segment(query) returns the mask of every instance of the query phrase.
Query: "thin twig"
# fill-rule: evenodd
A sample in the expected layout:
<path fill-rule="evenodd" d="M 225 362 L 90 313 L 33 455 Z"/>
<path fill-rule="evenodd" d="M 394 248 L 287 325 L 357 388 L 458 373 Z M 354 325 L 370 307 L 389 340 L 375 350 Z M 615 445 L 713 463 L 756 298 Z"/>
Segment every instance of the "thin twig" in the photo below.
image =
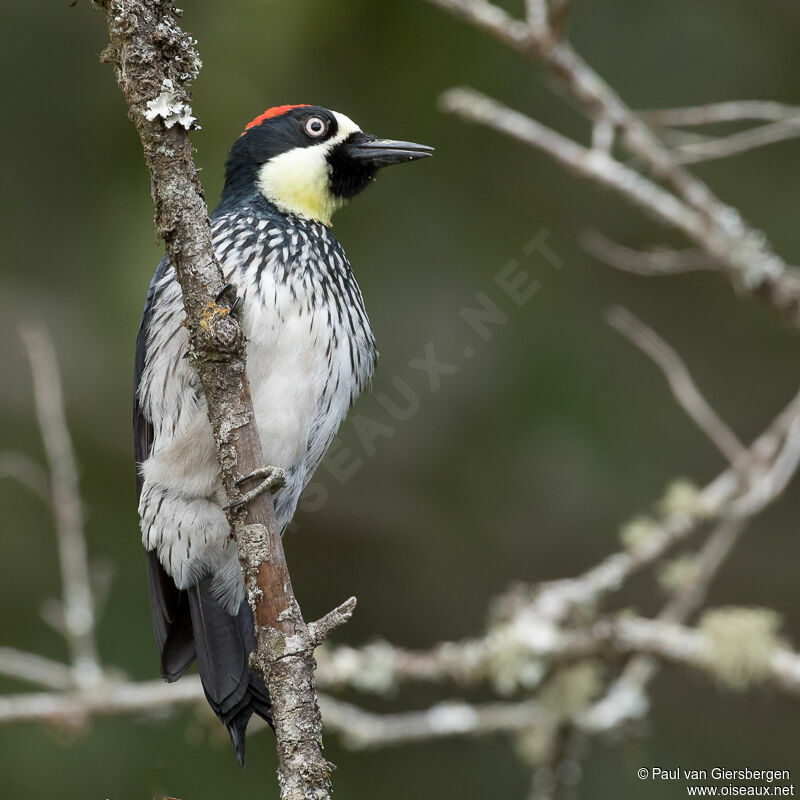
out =
<path fill-rule="evenodd" d="M 704 545 L 698 553 L 696 575 L 686 585 L 676 592 L 656 618 L 667 622 L 680 623 L 688 621 L 694 612 L 702 607 L 711 584 L 743 533 L 746 525 L 745 520 L 725 520 L 712 531 Z"/>
<path fill-rule="evenodd" d="M 624 723 L 644 716 L 649 705 L 645 692 L 646 687 L 658 671 L 658 664 L 652 657 L 640 656 L 630 662 L 602 699 L 581 715 L 581 727 L 594 732 L 610 730 Z M 687 620 L 702 604 L 708 587 L 743 531 L 744 515 L 735 520 L 729 520 L 721 524 L 713 533 L 699 555 L 697 577 L 673 598 L 664 608 L 659 616 L 660 620 L 677 623 Z M 774 460 L 772 468 L 766 471 L 763 480 L 775 498 L 786 484 L 788 469 L 796 470 L 800 447 L 796 434 L 800 421 L 799 394 L 773 424 L 773 429 L 758 440 L 752 451 L 772 452 L 776 438 L 784 438 L 783 448 Z M 759 504 L 750 503 L 745 507 L 752 515 L 765 506 L 761 501 L 768 502 L 765 495 L 759 490 Z M 780 671 L 782 665 L 791 676 L 796 673 L 779 656 L 775 670 Z M 755 478 L 758 483 L 763 479 Z M 748 496 L 752 489 L 743 496 Z"/>
<path fill-rule="evenodd" d="M 790 119 L 800 119 L 800 107 L 772 101 L 753 100 L 755 101 L 730 101 L 694 106 L 664 109 L 650 109 L 638 111 L 638 116 L 648 124 L 658 126 L 696 126 L 741 121 L 776 121 Z"/>
<path fill-rule="evenodd" d="M 442 643 L 426 652 L 407 651 L 384 642 L 361 648 L 341 648 L 320 651 L 321 681 L 329 688 L 353 687 L 362 691 L 382 693 L 406 681 L 451 681 L 463 685 L 480 685 L 492 672 L 492 665 L 502 661 L 502 653 L 522 642 L 529 652 L 552 663 L 589 656 L 597 644 L 579 633 L 572 634 L 561 627 L 576 609 L 594 609 L 606 595 L 620 590 L 633 576 L 660 560 L 676 546 L 684 542 L 709 520 L 720 520 L 722 526 L 703 551 L 701 574 L 710 580 L 746 519 L 774 501 L 785 488 L 790 467 L 796 472 L 800 442 L 794 432 L 800 427 L 800 392 L 749 448 L 744 472 L 732 465 L 698 492 L 691 508 L 672 511 L 658 521 L 653 520 L 647 538 L 631 549 L 612 554 L 578 576 L 543 584 L 527 599 L 516 604 L 507 625 L 485 637 Z M 665 619 L 672 620 L 679 609 L 688 614 L 706 584 L 701 581 L 673 608 L 668 604 Z M 731 509 L 740 498 L 748 498 L 757 486 L 759 502 L 746 505 L 747 514 L 737 512 L 734 520 Z"/>
<path fill-rule="evenodd" d="M 84 519 L 79 490 L 78 469 L 66 421 L 57 361 L 51 340 L 42 326 L 30 324 L 21 330 L 33 376 L 35 405 L 47 459 L 51 486 L 51 505 L 55 524 L 62 581 L 64 634 L 70 647 L 75 683 L 79 686 L 89 686 L 100 681 L 102 674 L 95 637 L 95 613 L 91 588 L 87 549 L 84 533 Z"/>
<path fill-rule="evenodd" d="M 592 130 L 592 140 L 591 149 L 607 154 L 610 154 L 613 148 L 615 133 L 614 125 L 608 120 L 601 118 L 594 123 Z"/>
<path fill-rule="evenodd" d="M 733 466 L 744 467 L 748 459 L 747 449 L 713 409 L 697 388 L 688 369 L 676 351 L 655 332 L 624 307 L 614 307 L 607 312 L 606 319 L 609 324 L 649 357 L 664 374 L 678 403 L 699 428 Z"/>
<path fill-rule="evenodd" d="M 42 686 L 49 689 L 60 690 L 68 689 L 74 687 L 74 678 L 72 670 L 68 666 L 36 654 L 20 651 L 13 648 L 0 646 L 0 674 L 12 678 Z"/>
<path fill-rule="evenodd" d="M 572 0 L 550 0 L 550 12 L 549 17 L 551 33 L 555 39 L 561 39 L 564 35 L 570 15 L 572 4 Z"/>
<path fill-rule="evenodd" d="M 667 663 L 713 672 L 714 663 L 707 658 L 713 647 L 708 638 L 701 630 L 658 620 L 623 616 L 616 621 L 612 639 L 620 652 L 641 653 L 652 655 Z M 800 656 L 784 647 L 778 646 L 765 659 L 764 670 L 760 682 L 793 696 L 800 697 Z"/>
<path fill-rule="evenodd" d="M 547 0 L 526 0 L 526 15 L 528 24 L 533 28 L 543 30 L 547 28 L 548 24 L 548 18 L 549 14 Z"/>
<path fill-rule="evenodd" d="M 707 185 L 682 165 L 676 155 L 582 58 L 578 53 L 551 29 L 540 30 L 512 17 L 507 11 L 485 0 L 428 0 L 543 65 L 560 82 L 578 106 L 591 120 L 608 120 L 619 134 L 620 143 L 655 179 L 643 184 L 644 176 L 600 151 L 592 151 L 593 158 L 587 158 L 587 149 L 475 91 L 449 90 L 442 101 L 445 109 L 490 126 L 543 150 L 564 166 L 614 189 L 664 222 L 677 228 L 702 248 L 714 260 L 721 263 L 737 288 L 744 289 L 770 304 L 793 328 L 800 328 L 800 279 L 772 249 L 763 233 L 746 224 L 738 212 L 715 196 Z"/>
<path fill-rule="evenodd" d="M 720 269 L 719 262 L 711 260 L 701 249 L 688 249 L 678 250 L 662 247 L 654 248 L 648 251 L 636 250 L 619 244 L 597 231 L 589 230 L 582 233 L 580 241 L 585 250 L 603 262 L 617 269 L 635 274 L 650 276 L 670 275 L 696 271 Z"/>
<path fill-rule="evenodd" d="M 796 418 L 791 423 L 787 431 L 781 450 L 767 469 L 756 471 L 756 476 L 752 478 L 747 492 L 731 502 L 729 511 L 731 515 L 740 518 L 751 517 L 761 511 L 777 496 L 784 490 L 796 472 L 800 461 L 800 419 Z"/>
<path fill-rule="evenodd" d="M 530 118 L 473 89 L 457 88 L 444 92 L 439 103 L 444 110 L 456 114 L 469 121 L 480 123 L 545 152 L 565 168 L 615 190 L 650 213 L 655 218 L 678 229 L 694 240 L 704 238 L 708 227 L 702 216 L 677 197 L 631 168 L 624 165 L 602 150 L 585 147 Z"/>
<path fill-rule="evenodd" d="M 541 716 L 541 710 L 536 702 L 498 703 L 475 705 L 460 701 L 441 702 L 426 710 L 391 714 L 379 714 L 366 711 L 352 704 L 326 696 L 321 699 L 326 727 L 341 734 L 344 743 L 354 749 L 376 748 L 417 741 L 426 741 L 455 736 L 484 735 L 499 732 L 520 732 L 534 727 Z"/>
<path fill-rule="evenodd" d="M 765 147 L 780 142 L 800 138 L 800 116 L 790 120 L 781 120 L 725 136 L 704 141 L 687 143 L 678 146 L 676 159 L 682 164 L 697 163 L 731 157 L 751 150 Z"/>
<path fill-rule="evenodd" d="M 446 737 L 524 731 L 535 727 L 547 714 L 537 701 L 475 705 L 460 701 L 443 702 L 426 710 L 385 715 L 366 711 L 323 694 L 320 698 L 327 727 L 341 734 L 345 743 L 354 748 L 378 747 Z M 52 692 L 0 697 L 0 724 L 23 721 L 64 722 L 82 722 L 92 716 L 162 710 L 203 701 L 203 692 L 199 679 L 191 676 L 172 686 L 159 681 L 132 682 L 121 680 L 109 680 L 96 686 L 64 692 Z M 644 654 L 672 664 L 713 672 L 713 665 L 708 659 L 710 644 L 705 633 L 663 619 L 653 620 L 623 615 L 613 619 L 605 620 L 583 633 L 585 653 L 598 657 L 610 652 L 620 655 Z M 762 681 L 787 694 L 800 697 L 800 654 L 779 645 L 765 660 Z M 723 545 L 717 537 L 712 548 L 711 543 L 702 552 L 706 570 L 716 570 L 733 543 Z M 580 715 L 579 725 L 587 731 L 600 729 L 587 715 Z M 729 528 L 726 537 L 739 535 Z"/>
<path fill-rule="evenodd" d="M 48 508 L 51 504 L 50 487 L 47 472 L 38 462 L 24 454 L 11 451 L 0 453 L 0 478 L 11 478 L 16 480 L 35 494 Z"/>
<path fill-rule="evenodd" d="M 81 723 L 90 717 L 156 711 L 160 713 L 173 707 L 198 703 L 205 699 L 199 677 L 191 676 L 171 685 L 159 680 L 138 682 L 118 681 L 105 681 L 93 686 L 69 692 L 57 693 L 51 692 L 0 697 L 0 724 L 28 721 L 59 723 L 69 722 Z"/>

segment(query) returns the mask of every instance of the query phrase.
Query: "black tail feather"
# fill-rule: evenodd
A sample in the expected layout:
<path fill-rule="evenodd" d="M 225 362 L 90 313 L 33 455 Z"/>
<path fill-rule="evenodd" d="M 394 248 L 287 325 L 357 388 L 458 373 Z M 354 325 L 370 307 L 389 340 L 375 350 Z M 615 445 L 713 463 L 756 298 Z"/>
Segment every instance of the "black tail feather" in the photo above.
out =
<path fill-rule="evenodd" d="M 187 593 L 177 589 L 172 579 L 165 571 L 158 558 L 157 554 L 155 550 L 147 552 L 149 586 L 153 624 L 157 642 L 161 656 L 161 673 L 165 680 L 172 682 L 179 679 L 195 659 L 195 650 L 190 612 Z"/>
<path fill-rule="evenodd" d="M 201 681 L 210 706 L 228 729 L 237 758 L 243 768 L 245 760 L 245 731 L 251 715 L 255 712 L 271 724 L 269 697 L 263 680 L 249 668 L 249 657 L 256 647 L 252 614 L 247 602 L 243 601 L 236 616 L 232 616 L 219 606 L 210 592 L 210 579 L 205 579 L 188 591 L 192 627 Z"/>

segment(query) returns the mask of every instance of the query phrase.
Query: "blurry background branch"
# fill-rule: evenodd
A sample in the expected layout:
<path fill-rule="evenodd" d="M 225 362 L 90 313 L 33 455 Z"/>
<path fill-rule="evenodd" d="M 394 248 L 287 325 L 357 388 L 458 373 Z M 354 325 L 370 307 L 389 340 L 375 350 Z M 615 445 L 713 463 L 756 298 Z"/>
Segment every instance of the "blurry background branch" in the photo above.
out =
<path fill-rule="evenodd" d="M 734 101 L 682 108 L 653 110 L 638 112 L 641 119 L 659 132 L 666 141 L 673 140 L 673 146 L 678 152 L 678 160 L 683 163 L 692 163 L 737 155 L 746 151 L 800 136 L 800 108 L 780 103 L 765 101 Z M 751 128 L 721 136 L 701 136 L 684 132 L 673 128 L 692 127 L 751 121 L 767 122 Z"/>
<path fill-rule="evenodd" d="M 719 263 L 711 259 L 701 250 L 693 248 L 689 249 L 677 250 L 661 246 L 646 251 L 642 251 L 623 246 L 613 241 L 600 232 L 593 230 L 586 230 L 581 237 L 581 244 L 592 255 L 605 263 L 622 271 L 648 276 L 676 274 L 695 271 L 719 269 Z"/>
<path fill-rule="evenodd" d="M 429 0 L 537 62 L 554 77 L 595 127 L 592 146 L 586 146 L 567 137 L 473 89 L 459 88 L 445 92 L 441 100 L 442 109 L 491 128 L 543 151 L 567 169 L 609 187 L 663 223 L 680 231 L 725 272 L 738 290 L 754 294 L 769 303 L 793 329 L 800 328 L 800 273 L 776 255 L 764 234 L 744 221 L 737 210 L 719 199 L 704 182 L 684 167 L 685 163 L 729 156 L 800 135 L 800 109 L 779 104 L 743 102 L 636 114 L 562 37 L 563 24 L 554 25 L 546 10 L 553 3 L 531 3 L 538 10 L 525 23 L 485 0 Z M 690 142 L 671 147 L 659 138 L 660 125 L 694 125 L 754 118 L 775 120 L 763 126 L 723 137 Z M 613 154 L 619 149 L 634 160 L 626 164 Z"/>

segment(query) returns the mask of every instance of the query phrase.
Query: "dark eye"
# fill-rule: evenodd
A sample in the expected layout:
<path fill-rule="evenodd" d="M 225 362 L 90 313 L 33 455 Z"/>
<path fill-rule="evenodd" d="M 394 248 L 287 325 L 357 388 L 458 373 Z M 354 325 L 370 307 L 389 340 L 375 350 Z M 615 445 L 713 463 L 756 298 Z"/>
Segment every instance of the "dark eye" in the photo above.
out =
<path fill-rule="evenodd" d="M 310 137 L 318 138 L 326 132 L 327 128 L 327 123 L 322 118 L 315 116 L 308 119 L 305 124 L 305 131 Z"/>

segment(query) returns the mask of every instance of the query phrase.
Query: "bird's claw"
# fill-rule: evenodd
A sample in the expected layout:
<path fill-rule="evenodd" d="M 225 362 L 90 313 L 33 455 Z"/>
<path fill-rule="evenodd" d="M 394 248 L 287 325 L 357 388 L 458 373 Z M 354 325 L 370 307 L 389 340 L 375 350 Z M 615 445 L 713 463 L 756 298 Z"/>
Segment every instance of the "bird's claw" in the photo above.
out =
<path fill-rule="evenodd" d="M 215 301 L 218 302 L 224 297 L 234 290 L 234 287 L 232 283 L 228 282 L 220 290 L 215 297 Z"/>
<path fill-rule="evenodd" d="M 226 297 L 234 297 L 233 301 L 229 309 L 229 314 L 232 315 L 236 313 L 240 308 L 241 302 L 241 297 L 236 294 L 236 288 L 233 283 L 227 282 L 217 294 L 214 301 L 218 303 Z"/>
<path fill-rule="evenodd" d="M 224 508 L 226 511 L 238 508 L 248 503 L 266 491 L 274 491 L 283 487 L 286 483 L 286 478 L 284 470 L 278 467 L 270 466 L 266 466 L 257 469 L 236 481 L 237 488 L 241 486 L 248 481 L 256 479 L 261 479 L 261 483 L 251 490 L 247 492 L 243 493 L 242 497 Z"/>

